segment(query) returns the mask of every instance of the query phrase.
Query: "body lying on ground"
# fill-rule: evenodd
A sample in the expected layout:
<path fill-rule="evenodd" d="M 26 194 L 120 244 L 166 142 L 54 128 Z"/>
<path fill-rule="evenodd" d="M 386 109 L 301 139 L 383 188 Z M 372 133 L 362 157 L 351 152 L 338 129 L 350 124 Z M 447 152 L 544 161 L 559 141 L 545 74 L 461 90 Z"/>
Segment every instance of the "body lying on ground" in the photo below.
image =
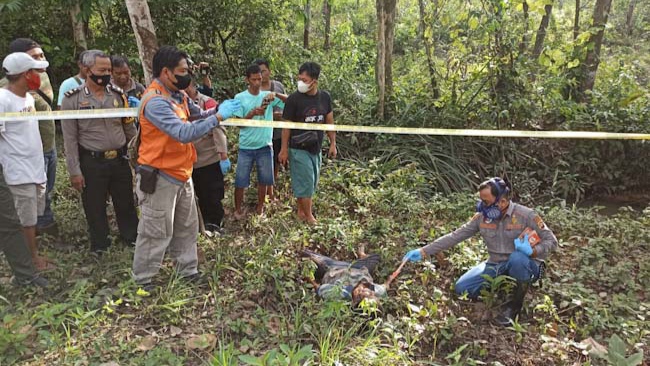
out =
<path fill-rule="evenodd" d="M 326 300 L 333 300 L 340 299 L 352 301 L 353 306 L 358 305 L 362 300 L 367 299 L 377 300 L 387 296 L 387 284 L 376 284 L 373 279 L 372 274 L 380 259 L 379 255 L 375 254 L 369 255 L 357 260 L 350 262 L 339 261 L 323 255 L 307 250 L 303 250 L 301 254 L 318 265 L 312 284 L 317 292 L 318 296 Z"/>

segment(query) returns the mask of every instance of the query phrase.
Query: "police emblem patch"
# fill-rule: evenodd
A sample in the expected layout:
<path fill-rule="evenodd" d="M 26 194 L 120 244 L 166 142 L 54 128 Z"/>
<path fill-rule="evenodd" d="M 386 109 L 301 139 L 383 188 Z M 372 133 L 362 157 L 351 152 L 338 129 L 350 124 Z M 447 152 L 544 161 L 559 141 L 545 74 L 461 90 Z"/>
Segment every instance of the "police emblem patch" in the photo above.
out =
<path fill-rule="evenodd" d="M 546 228 L 545 224 L 541 218 L 540 216 L 535 216 L 534 220 L 540 230 L 541 228 L 542 230 Z"/>

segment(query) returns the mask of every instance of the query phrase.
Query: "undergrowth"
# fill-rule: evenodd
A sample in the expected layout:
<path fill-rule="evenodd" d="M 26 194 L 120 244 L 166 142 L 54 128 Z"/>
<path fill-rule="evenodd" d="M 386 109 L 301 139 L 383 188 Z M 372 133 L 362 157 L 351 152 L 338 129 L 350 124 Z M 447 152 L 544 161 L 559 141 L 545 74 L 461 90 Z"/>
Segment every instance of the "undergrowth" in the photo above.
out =
<path fill-rule="evenodd" d="M 59 268 L 46 274 L 53 286 L 46 290 L 12 288 L 7 284 L 10 273 L 3 260 L 0 305 L 0 364 L 85 365 L 114 362 L 120 365 L 419 365 L 434 364 L 473 365 L 484 364 L 521 365 L 567 364 L 596 365 L 606 361 L 590 355 L 584 339 L 607 345 L 611 336 L 621 337 L 615 352 L 629 355 L 642 351 L 647 355 L 650 341 L 650 303 L 647 298 L 647 284 L 650 279 L 650 212 L 625 210 L 612 217 L 600 216 L 595 209 L 586 210 L 573 207 L 537 207 L 548 225 L 557 233 L 561 247 L 549 262 L 548 278 L 528 295 L 523 316 L 511 328 L 498 328 L 489 323 L 497 300 L 487 293 L 484 302 L 472 302 L 453 295 L 453 280 L 486 256 L 481 238 L 474 237 L 431 262 L 407 265 L 380 308 L 352 312 L 345 302 L 320 302 L 303 278 L 314 268 L 298 258 L 298 251 L 306 247 L 342 260 L 351 260 L 361 245 L 369 253 L 380 253 L 382 261 L 375 279 L 382 283 L 397 266 L 406 251 L 453 230 L 471 216 L 476 197 L 472 193 L 422 196 L 428 182 L 418 171 L 417 161 L 388 167 L 377 160 L 368 164 L 349 161 L 326 161 L 314 209 L 320 224 L 310 227 L 297 222 L 287 173 L 282 173 L 278 185 L 281 201 L 271 204 L 265 217 L 252 216 L 242 222 L 226 221 L 227 234 L 218 238 L 199 238 L 202 257 L 200 268 L 208 280 L 204 285 L 190 285 L 175 277 L 168 260 L 159 275 L 163 286 L 149 294 L 138 289 L 129 276 L 133 250 L 116 243 L 100 261 L 90 257 L 79 196 L 69 188 L 64 169 L 59 169 L 55 210 L 66 249 L 55 249 L 55 238 L 42 238 L 44 253 L 55 260 Z M 231 208 L 231 189 L 224 203 Z M 246 199 L 251 205 L 254 199 L 252 190 Z"/>

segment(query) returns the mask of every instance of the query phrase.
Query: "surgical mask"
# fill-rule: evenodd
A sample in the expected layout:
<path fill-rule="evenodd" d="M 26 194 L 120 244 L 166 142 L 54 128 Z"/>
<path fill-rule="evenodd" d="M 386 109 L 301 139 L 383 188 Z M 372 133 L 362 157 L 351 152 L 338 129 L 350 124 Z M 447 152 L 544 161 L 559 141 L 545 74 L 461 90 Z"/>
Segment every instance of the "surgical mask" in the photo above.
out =
<path fill-rule="evenodd" d="M 105 86 L 110 83 L 111 76 L 110 74 L 104 75 L 97 75 L 91 72 L 88 77 L 95 83 L 98 85 Z"/>
<path fill-rule="evenodd" d="M 37 90 L 40 88 L 41 84 L 41 79 L 40 77 L 37 73 L 33 72 L 29 74 L 27 75 L 30 75 L 26 78 L 27 80 L 27 85 L 29 90 Z"/>
<path fill-rule="evenodd" d="M 297 88 L 300 93 L 307 93 L 309 90 L 311 86 L 311 84 L 308 84 L 304 82 L 301 80 L 300 79 L 297 83 Z"/>
<path fill-rule="evenodd" d="M 476 212 L 482 213 L 484 217 L 490 220 L 499 220 L 503 214 L 497 204 L 499 200 L 498 198 L 492 205 L 486 206 L 483 201 L 479 200 L 476 206 Z"/>
<path fill-rule="evenodd" d="M 183 90 L 187 88 L 191 84 L 192 78 L 191 74 L 187 73 L 189 74 L 184 75 L 180 75 L 174 74 L 175 77 L 177 81 L 173 84 L 174 86 L 180 90 Z"/>

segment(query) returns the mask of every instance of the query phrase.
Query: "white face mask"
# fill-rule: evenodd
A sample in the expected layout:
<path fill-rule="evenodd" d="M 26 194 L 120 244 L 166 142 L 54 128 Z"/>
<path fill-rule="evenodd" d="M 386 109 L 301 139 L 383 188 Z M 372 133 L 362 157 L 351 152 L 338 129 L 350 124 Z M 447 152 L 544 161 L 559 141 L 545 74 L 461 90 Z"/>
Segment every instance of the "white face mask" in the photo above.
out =
<path fill-rule="evenodd" d="M 303 80 L 298 80 L 297 84 L 297 88 L 300 93 L 307 93 L 309 90 L 311 86 L 311 84 L 308 84 L 302 81 Z"/>

